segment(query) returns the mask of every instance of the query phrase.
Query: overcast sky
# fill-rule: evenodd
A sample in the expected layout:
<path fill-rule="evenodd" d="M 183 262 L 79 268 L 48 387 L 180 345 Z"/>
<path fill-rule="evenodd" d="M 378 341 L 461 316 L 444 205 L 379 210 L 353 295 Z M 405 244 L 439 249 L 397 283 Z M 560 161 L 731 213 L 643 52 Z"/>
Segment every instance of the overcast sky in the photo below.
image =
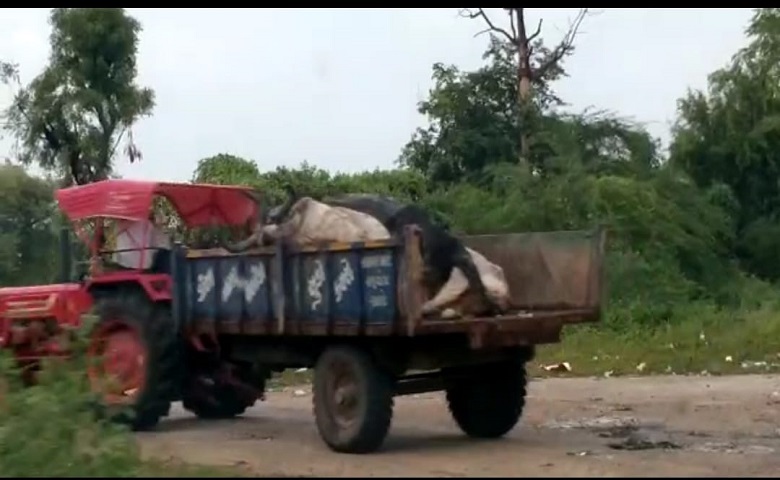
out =
<path fill-rule="evenodd" d="M 473 37 L 483 26 L 475 21 L 459 18 L 457 9 L 128 9 L 142 24 L 138 64 L 140 84 L 155 88 L 157 104 L 152 117 L 142 120 L 134 129 L 136 142 L 144 154 L 143 163 L 130 165 L 124 157 L 117 160 L 117 172 L 128 178 L 189 180 L 198 159 L 224 152 L 254 159 L 263 171 L 281 165 L 294 167 L 304 160 L 331 171 L 350 171 L 392 167 L 405 141 L 426 120 L 416 112 L 416 103 L 425 97 L 431 85 L 430 73 L 433 62 L 453 63 L 464 69 L 478 68 L 488 37 Z M 645 123 L 652 134 L 667 141 L 678 98 L 690 87 L 705 87 L 707 74 L 724 65 L 745 42 L 743 32 L 751 13 L 750 9 L 600 9 L 601 14 L 585 19 L 576 54 L 565 62 L 570 77 L 557 84 L 558 93 L 577 111 L 590 106 L 611 110 Z M 0 9 L 0 59 L 19 62 L 23 81 L 28 81 L 42 70 L 48 56 L 48 9 Z M 544 17 L 543 37 L 550 43 L 558 41 L 578 9 L 529 9 L 529 26 Z M 7 139 L 0 140 L 0 158 L 11 154 L 13 143 Z M 7 105 L 9 92 L 0 92 L 0 105 Z M 500 9 L 492 11 L 497 22 L 506 18 Z"/>

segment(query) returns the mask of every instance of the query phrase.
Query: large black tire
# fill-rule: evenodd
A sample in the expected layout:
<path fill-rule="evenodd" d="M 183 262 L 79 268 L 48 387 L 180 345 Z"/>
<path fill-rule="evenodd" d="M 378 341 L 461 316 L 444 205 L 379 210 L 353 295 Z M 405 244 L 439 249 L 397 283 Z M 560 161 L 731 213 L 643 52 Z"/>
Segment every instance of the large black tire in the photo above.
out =
<path fill-rule="evenodd" d="M 313 384 L 313 405 L 315 419 L 320 436 L 333 451 L 344 453 L 370 453 L 379 449 L 387 435 L 392 420 L 395 385 L 394 377 L 380 368 L 365 351 L 346 346 L 337 346 L 326 349 L 317 361 Z"/>
<path fill-rule="evenodd" d="M 136 290 L 119 290 L 98 298 L 96 308 L 98 319 L 90 340 L 90 361 L 97 361 L 99 365 L 90 365 L 91 373 L 95 367 L 101 368 L 99 362 L 104 353 L 105 340 L 119 333 L 137 338 L 139 348 L 143 355 L 143 362 L 138 369 L 142 376 L 137 392 L 126 401 L 121 403 L 110 401 L 101 393 L 98 402 L 99 412 L 110 420 L 128 425 L 134 430 L 147 430 L 157 425 L 161 418 L 168 415 L 171 402 L 176 399 L 180 391 L 183 368 L 180 339 L 170 313 L 169 305 L 150 302 L 143 293 Z"/>
<path fill-rule="evenodd" d="M 203 371 L 190 374 L 182 394 L 182 403 L 184 408 L 202 419 L 226 419 L 239 416 L 256 403 L 258 395 L 262 395 L 265 388 L 266 375 L 262 372 L 257 372 L 249 365 L 236 365 L 235 374 L 238 381 L 245 382 L 245 387 L 224 381 L 223 377 L 217 369 L 207 374 Z"/>
<path fill-rule="evenodd" d="M 476 438 L 499 438 L 509 432 L 518 422 L 524 409 L 527 383 L 525 364 L 525 359 L 515 359 L 497 363 L 493 363 L 470 367 L 453 375 L 446 390 L 446 396 L 450 412 L 461 430 L 469 436 Z"/>

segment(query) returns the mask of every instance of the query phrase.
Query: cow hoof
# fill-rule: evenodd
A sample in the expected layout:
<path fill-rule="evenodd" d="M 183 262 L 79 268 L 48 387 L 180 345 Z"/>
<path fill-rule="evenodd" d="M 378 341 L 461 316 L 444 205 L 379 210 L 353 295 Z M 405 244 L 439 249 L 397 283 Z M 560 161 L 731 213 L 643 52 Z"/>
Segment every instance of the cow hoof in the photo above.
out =
<path fill-rule="evenodd" d="M 421 308 L 421 313 L 424 315 L 429 315 L 434 314 L 437 310 L 437 309 L 433 304 L 429 303 L 425 303 Z"/>

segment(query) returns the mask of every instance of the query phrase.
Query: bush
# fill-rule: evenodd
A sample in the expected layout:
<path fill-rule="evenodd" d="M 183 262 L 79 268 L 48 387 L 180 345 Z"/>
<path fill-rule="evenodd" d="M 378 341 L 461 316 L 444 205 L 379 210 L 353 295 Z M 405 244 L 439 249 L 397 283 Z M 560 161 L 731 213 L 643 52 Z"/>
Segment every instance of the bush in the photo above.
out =
<path fill-rule="evenodd" d="M 99 419 L 94 413 L 94 396 L 90 391 L 85 372 L 85 333 L 91 323 L 88 318 L 82 329 L 75 334 L 74 354 L 69 360 L 45 359 L 36 386 L 24 387 L 14 360 L 8 351 L 1 352 L 0 371 L 0 471 L 4 477 L 127 477 L 160 476 L 219 476 L 218 472 L 207 469 L 189 468 L 185 465 L 143 461 L 135 438 L 126 427 Z"/>
<path fill-rule="evenodd" d="M 143 474 L 139 450 L 131 434 L 126 428 L 97 419 L 91 407 L 92 398 L 84 370 L 83 342 L 77 340 L 75 358 L 66 361 L 47 358 L 38 377 L 38 384 L 31 387 L 24 387 L 19 380 L 19 372 L 9 352 L 3 352 L 1 376 L 3 392 L 0 408 L 0 470 L 6 476 L 16 477 L 47 476 L 53 477 L 94 476 L 131 477 Z"/>

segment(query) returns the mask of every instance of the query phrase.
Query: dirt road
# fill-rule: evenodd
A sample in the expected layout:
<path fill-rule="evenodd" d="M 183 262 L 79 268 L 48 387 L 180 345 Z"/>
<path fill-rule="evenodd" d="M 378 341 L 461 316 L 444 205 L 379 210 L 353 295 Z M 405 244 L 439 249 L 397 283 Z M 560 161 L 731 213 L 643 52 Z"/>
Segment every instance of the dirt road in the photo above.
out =
<path fill-rule="evenodd" d="M 507 438 L 496 441 L 476 441 L 465 438 L 450 419 L 441 393 L 397 398 L 393 427 L 381 453 L 358 456 L 331 453 L 319 439 L 311 412 L 311 396 L 307 387 L 268 394 L 268 399 L 241 418 L 229 421 L 197 421 L 177 405 L 173 414 L 155 433 L 138 434 L 145 454 L 178 458 L 188 462 L 217 465 L 238 465 L 260 476 L 425 476 L 429 477 L 472 476 L 780 476 L 780 376 L 757 375 L 725 377 L 660 377 L 593 379 L 551 379 L 532 381 L 529 387 L 529 402 L 522 422 Z"/>

